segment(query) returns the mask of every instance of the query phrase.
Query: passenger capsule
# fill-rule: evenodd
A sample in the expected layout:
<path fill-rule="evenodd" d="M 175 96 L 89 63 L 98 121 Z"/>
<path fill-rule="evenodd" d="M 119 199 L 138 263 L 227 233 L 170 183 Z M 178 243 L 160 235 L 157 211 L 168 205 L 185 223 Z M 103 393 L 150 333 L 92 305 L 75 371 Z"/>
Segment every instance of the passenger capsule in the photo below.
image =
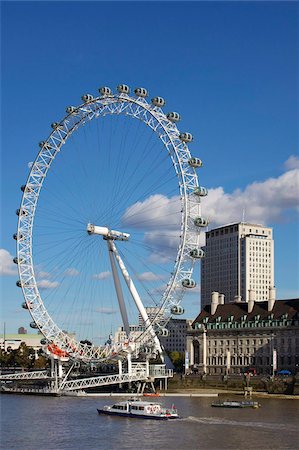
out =
<path fill-rule="evenodd" d="M 66 109 L 66 113 L 69 114 L 71 114 L 75 112 L 77 108 L 73 106 L 68 106 Z"/>
<path fill-rule="evenodd" d="M 149 354 L 152 353 L 152 349 L 149 347 L 144 347 L 143 349 L 143 353 Z"/>
<path fill-rule="evenodd" d="M 53 129 L 54 130 L 61 128 L 62 128 L 62 124 L 61 126 L 60 123 L 56 122 L 53 122 L 51 125 L 51 126 Z"/>
<path fill-rule="evenodd" d="M 158 107 L 162 107 L 165 105 L 165 101 L 164 98 L 160 97 L 154 97 L 151 101 L 153 105 Z"/>
<path fill-rule="evenodd" d="M 38 329 L 38 327 L 36 323 L 34 322 L 30 322 L 30 327 L 34 329 Z"/>
<path fill-rule="evenodd" d="M 13 235 L 13 239 L 16 240 L 22 240 L 23 239 L 23 235 L 21 234 L 14 233 Z"/>
<path fill-rule="evenodd" d="M 28 302 L 23 302 L 21 305 L 23 309 L 24 309 L 28 310 L 29 308 L 28 304 L 26 303 Z"/>
<path fill-rule="evenodd" d="M 202 217 L 198 217 L 194 219 L 194 222 L 195 226 L 200 227 L 207 227 L 209 222 L 208 223 L 208 219 Z"/>
<path fill-rule="evenodd" d="M 193 192 L 194 195 L 202 197 L 207 196 L 208 192 L 208 191 L 205 187 L 199 186 L 195 188 Z"/>
<path fill-rule="evenodd" d="M 184 308 L 180 306 L 173 306 L 171 309 L 171 313 L 174 315 L 180 315 L 184 314 Z"/>
<path fill-rule="evenodd" d="M 192 158 L 188 160 L 188 163 L 191 167 L 198 168 L 202 167 L 202 162 L 199 158 L 193 157 Z"/>
<path fill-rule="evenodd" d="M 44 338 L 40 340 L 40 344 L 43 345 L 49 345 L 50 342 L 45 338 Z"/>
<path fill-rule="evenodd" d="M 181 141 L 188 143 L 192 142 L 193 141 L 193 137 L 191 133 L 187 132 L 183 132 L 185 133 L 180 133 L 179 137 Z"/>
<path fill-rule="evenodd" d="M 189 254 L 190 254 L 191 257 L 196 259 L 200 259 L 204 257 L 205 255 L 204 251 L 200 248 L 201 249 L 195 248 L 197 249 L 192 249 Z"/>
<path fill-rule="evenodd" d="M 90 102 L 95 98 L 90 94 L 84 94 L 81 98 L 83 102 L 88 103 L 86 102 Z"/>
<path fill-rule="evenodd" d="M 182 286 L 186 288 L 192 288 L 196 287 L 196 283 L 193 279 L 189 279 L 187 278 L 182 281 Z"/>
<path fill-rule="evenodd" d="M 180 115 L 176 112 L 169 112 L 166 116 L 168 120 L 172 122 L 177 122 L 181 120 Z"/>
<path fill-rule="evenodd" d="M 23 209 L 17 209 L 16 211 L 16 215 L 18 216 L 22 215 L 20 216 L 26 216 L 28 215 L 28 211 L 26 209 L 22 208 Z"/>
<path fill-rule="evenodd" d="M 24 258 L 20 258 L 20 260 L 18 257 L 14 257 L 13 260 L 14 263 L 16 264 L 20 264 L 24 262 Z"/>
<path fill-rule="evenodd" d="M 112 94 L 112 90 L 108 87 L 102 87 L 98 89 L 100 90 L 99 91 L 101 95 L 106 96 L 110 95 Z"/>
<path fill-rule="evenodd" d="M 41 141 L 40 143 L 39 141 L 39 147 L 42 148 L 47 149 L 45 150 L 50 150 L 52 148 L 50 144 L 49 143 L 45 141 Z"/>
<path fill-rule="evenodd" d="M 32 192 L 33 192 L 33 187 L 29 185 L 22 185 L 21 187 L 21 191 L 24 192 L 25 192 L 25 191 L 29 193 Z"/>
<path fill-rule="evenodd" d="M 22 284 L 20 280 L 19 279 L 16 283 L 17 288 L 18 287 L 22 287 Z"/>
<path fill-rule="evenodd" d="M 144 98 L 147 97 L 148 93 L 146 89 L 144 88 L 136 88 L 134 91 L 134 92 L 136 96 Z"/>
<path fill-rule="evenodd" d="M 166 337 L 170 334 L 169 333 L 168 329 L 164 328 L 160 328 L 157 330 L 157 334 L 162 337 Z"/>
<path fill-rule="evenodd" d="M 117 90 L 119 93 L 128 94 L 130 93 L 130 89 L 129 86 L 128 86 L 124 84 L 121 84 L 117 86 Z"/>

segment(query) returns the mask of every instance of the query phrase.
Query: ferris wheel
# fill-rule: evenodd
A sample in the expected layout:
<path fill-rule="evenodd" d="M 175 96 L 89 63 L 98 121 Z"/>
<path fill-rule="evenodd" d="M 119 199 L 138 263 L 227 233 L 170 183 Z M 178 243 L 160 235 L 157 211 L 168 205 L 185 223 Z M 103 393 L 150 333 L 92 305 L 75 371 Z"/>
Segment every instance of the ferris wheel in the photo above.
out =
<path fill-rule="evenodd" d="M 201 198 L 207 195 L 207 190 L 199 185 L 196 170 L 202 166 L 201 160 L 191 155 L 188 146 L 193 140 L 191 133 L 179 131 L 176 124 L 181 118 L 177 112 L 163 113 L 165 101 L 162 97 L 155 97 L 149 102 L 146 88 L 135 88 L 133 96 L 128 85 L 118 85 L 116 94 L 108 87 L 99 88 L 99 96 L 84 94 L 80 105 L 67 107 L 64 119 L 51 124 L 52 130 L 48 137 L 39 144 L 40 149 L 30 169 L 26 184 L 21 187 L 23 195 L 18 214 L 18 228 L 14 238 L 17 244 L 17 256 L 13 261 L 18 264 L 19 278 L 16 284 L 22 289 L 25 300 L 22 306 L 29 311 L 33 319 L 30 326 L 40 330 L 44 343 L 61 354 L 82 361 L 104 360 L 123 353 L 125 345 L 130 352 L 148 346 L 161 353 L 159 338 L 167 336 L 167 324 L 170 318 L 185 313 L 181 302 L 184 294 L 197 286 L 192 274 L 195 262 L 204 256 L 199 240 L 201 229 L 209 224 L 201 215 Z M 124 338 L 118 342 L 113 338 L 96 344 L 93 336 L 112 330 L 112 321 L 121 325 Z M 139 333 L 134 334 L 132 322 Z"/>

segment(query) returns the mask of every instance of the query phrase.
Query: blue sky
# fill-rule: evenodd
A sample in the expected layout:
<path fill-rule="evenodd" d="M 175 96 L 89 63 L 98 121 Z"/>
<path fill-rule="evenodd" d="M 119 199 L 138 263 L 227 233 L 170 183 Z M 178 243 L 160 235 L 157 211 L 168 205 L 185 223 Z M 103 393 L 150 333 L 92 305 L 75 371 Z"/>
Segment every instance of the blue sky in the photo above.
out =
<path fill-rule="evenodd" d="M 298 272 L 299 237 L 298 231 L 298 4 L 294 2 L 40 2 L 1 2 L 2 36 L 2 196 L 1 201 L 2 231 L 1 256 L 2 312 L 8 331 L 15 332 L 19 326 L 28 326 L 30 316 L 19 307 L 22 301 L 20 290 L 14 286 L 16 278 L 10 257 L 15 255 L 15 243 L 11 238 L 17 227 L 15 211 L 21 200 L 20 186 L 28 175 L 28 163 L 34 159 L 38 151 L 38 142 L 49 136 L 51 123 L 64 117 L 65 106 L 79 104 L 82 93 L 90 92 L 95 95 L 100 86 L 106 85 L 114 89 L 121 82 L 132 87 L 143 86 L 149 90 L 150 96 L 160 95 L 168 101 L 164 111 L 178 111 L 182 117 L 179 129 L 193 133 L 192 151 L 205 162 L 199 175 L 201 184 L 209 188 L 210 196 L 203 204 L 203 213 L 217 226 L 233 221 L 240 221 L 245 208 L 245 219 L 273 226 L 275 243 L 275 281 L 278 298 L 293 298 L 299 295 Z M 196 317 L 200 301 L 193 294 L 188 310 L 190 318 Z M 104 320 L 111 322 L 116 318 L 108 313 Z M 75 189 L 69 174 L 69 186 Z M 41 259 L 40 270 L 46 270 Z M 50 288 L 45 292 L 51 297 Z"/>

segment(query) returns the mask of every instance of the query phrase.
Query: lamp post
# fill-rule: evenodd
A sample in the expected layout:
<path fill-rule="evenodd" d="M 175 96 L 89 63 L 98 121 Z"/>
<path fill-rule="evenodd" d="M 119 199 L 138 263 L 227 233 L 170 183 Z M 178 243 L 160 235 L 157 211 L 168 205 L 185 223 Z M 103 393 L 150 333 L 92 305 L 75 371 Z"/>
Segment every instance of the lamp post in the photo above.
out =
<path fill-rule="evenodd" d="M 275 372 L 277 369 L 277 351 L 274 347 L 274 336 L 275 336 L 272 332 L 271 337 L 271 347 L 272 367 L 272 371 L 271 375 L 273 381 L 275 373 Z"/>

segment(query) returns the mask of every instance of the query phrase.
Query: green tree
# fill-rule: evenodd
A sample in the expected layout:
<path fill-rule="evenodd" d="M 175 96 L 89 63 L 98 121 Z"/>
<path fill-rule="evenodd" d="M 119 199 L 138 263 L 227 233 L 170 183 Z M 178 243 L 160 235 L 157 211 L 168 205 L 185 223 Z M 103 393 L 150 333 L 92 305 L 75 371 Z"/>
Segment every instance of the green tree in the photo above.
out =
<path fill-rule="evenodd" d="M 176 370 L 180 372 L 183 371 L 184 363 L 184 354 L 183 352 L 173 351 L 174 352 L 169 352 L 168 355 L 172 362 Z"/>

